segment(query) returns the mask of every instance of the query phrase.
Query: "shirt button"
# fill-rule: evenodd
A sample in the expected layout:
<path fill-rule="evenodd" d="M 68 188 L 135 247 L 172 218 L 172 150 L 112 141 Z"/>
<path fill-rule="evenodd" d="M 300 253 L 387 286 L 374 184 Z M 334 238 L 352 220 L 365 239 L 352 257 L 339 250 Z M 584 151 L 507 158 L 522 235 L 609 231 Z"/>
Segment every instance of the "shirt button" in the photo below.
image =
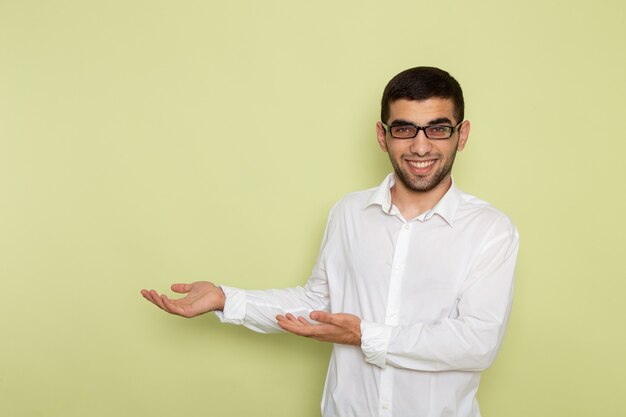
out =
<path fill-rule="evenodd" d="M 392 268 L 396 271 L 400 271 L 402 269 L 402 265 L 398 264 L 396 265 Z"/>
<path fill-rule="evenodd" d="M 389 408 L 389 404 L 386 404 L 386 403 L 382 405 L 382 409 L 384 410 L 388 410 Z"/>
<path fill-rule="evenodd" d="M 412 227 L 411 226 L 409 223 L 405 223 L 403 226 L 403 229 L 408 230 Z"/>

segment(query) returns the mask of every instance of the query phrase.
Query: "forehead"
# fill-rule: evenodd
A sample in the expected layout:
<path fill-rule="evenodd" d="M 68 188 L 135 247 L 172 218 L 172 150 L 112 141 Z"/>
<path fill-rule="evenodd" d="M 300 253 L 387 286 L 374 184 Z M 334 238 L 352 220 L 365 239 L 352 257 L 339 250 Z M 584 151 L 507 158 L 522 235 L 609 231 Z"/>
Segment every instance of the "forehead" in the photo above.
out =
<path fill-rule="evenodd" d="M 424 125 L 434 120 L 446 118 L 452 122 L 456 122 L 454 116 L 454 105 L 452 100 L 448 98 L 435 98 L 437 97 L 419 101 L 403 99 L 398 100 L 390 104 L 389 109 L 389 122 L 391 123 L 395 120 L 401 120 L 411 122 L 417 125 Z"/>

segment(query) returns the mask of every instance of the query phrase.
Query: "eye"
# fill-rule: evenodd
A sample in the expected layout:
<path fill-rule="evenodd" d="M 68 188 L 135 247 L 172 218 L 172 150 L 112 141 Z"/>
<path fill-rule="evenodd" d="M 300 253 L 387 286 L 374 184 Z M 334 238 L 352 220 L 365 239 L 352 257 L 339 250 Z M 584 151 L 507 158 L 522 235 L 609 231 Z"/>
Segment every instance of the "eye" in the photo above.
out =
<path fill-rule="evenodd" d="M 409 125 L 398 125 L 396 126 L 391 126 L 391 130 L 392 136 L 401 138 L 406 137 L 411 137 L 415 136 L 416 130 L 415 126 Z"/>
<path fill-rule="evenodd" d="M 450 126 L 438 125 L 434 125 L 436 126 L 430 126 L 426 128 L 429 137 L 438 138 L 444 138 L 448 137 L 451 133 L 452 130 Z"/>

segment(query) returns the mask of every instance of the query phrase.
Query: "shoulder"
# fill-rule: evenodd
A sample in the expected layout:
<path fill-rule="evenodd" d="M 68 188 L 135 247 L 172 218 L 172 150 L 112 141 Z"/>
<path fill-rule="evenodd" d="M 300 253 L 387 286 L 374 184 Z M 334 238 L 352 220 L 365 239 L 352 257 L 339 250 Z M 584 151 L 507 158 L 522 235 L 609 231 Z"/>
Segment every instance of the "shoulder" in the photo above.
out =
<path fill-rule="evenodd" d="M 348 225 L 352 225 L 361 224 L 365 221 L 363 216 L 369 211 L 365 209 L 372 206 L 378 188 L 371 188 L 366 190 L 352 192 L 346 195 L 335 203 L 331 209 L 328 218 L 327 227 L 331 232 L 338 228 L 342 228 Z"/>
<path fill-rule="evenodd" d="M 498 234 L 504 234 L 513 237 L 518 237 L 518 232 L 516 226 L 509 216 L 488 202 L 477 197 L 459 190 L 460 200 L 459 206 L 455 220 L 461 226 L 470 225 L 474 228 L 480 229 L 484 233 L 491 235 Z"/>
<path fill-rule="evenodd" d="M 374 187 L 369 189 L 358 191 L 352 192 L 346 195 L 335 203 L 330 212 L 349 212 L 357 210 L 361 210 L 367 207 L 371 202 L 372 198 L 377 191 L 378 187 Z"/>

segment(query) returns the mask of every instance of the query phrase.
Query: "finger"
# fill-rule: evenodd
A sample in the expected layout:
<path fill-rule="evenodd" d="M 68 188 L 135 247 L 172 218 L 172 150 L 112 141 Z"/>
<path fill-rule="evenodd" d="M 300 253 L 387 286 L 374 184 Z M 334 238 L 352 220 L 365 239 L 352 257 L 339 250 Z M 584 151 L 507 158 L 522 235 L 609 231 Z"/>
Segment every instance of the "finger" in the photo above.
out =
<path fill-rule="evenodd" d="M 191 284 L 180 283 L 176 283 L 172 285 L 171 286 L 171 290 L 177 293 L 187 293 L 191 291 Z"/>
<path fill-rule="evenodd" d="M 175 304 L 165 295 L 161 295 L 161 300 L 166 310 L 167 311 L 173 314 L 182 315 L 180 316 L 188 317 L 183 307 L 179 306 Z"/>
<path fill-rule="evenodd" d="M 157 306 L 166 311 L 167 311 L 160 296 L 155 290 L 151 290 L 150 293 L 151 296 L 153 301 Z"/>
<path fill-rule="evenodd" d="M 144 297 L 145 298 L 150 302 L 158 307 L 159 307 L 158 303 L 155 301 L 152 292 L 155 290 L 151 290 L 149 291 L 144 289 L 142 292 L 141 292 Z"/>
<path fill-rule="evenodd" d="M 281 316 L 281 318 L 277 320 L 277 324 L 284 330 L 289 332 L 294 333 L 298 330 L 298 327 L 293 324 L 293 322 Z"/>
<path fill-rule="evenodd" d="M 294 325 L 298 326 L 302 325 L 301 324 L 298 318 L 292 314 L 291 313 L 287 313 L 285 316 L 287 321 L 288 321 Z"/>
<path fill-rule="evenodd" d="M 298 316 L 298 321 L 304 325 L 307 326 L 313 325 L 305 318 L 300 316 L 299 318 Z"/>
<path fill-rule="evenodd" d="M 288 313 L 287 316 L 287 320 L 288 320 L 295 326 L 309 326 L 311 325 L 307 320 L 306 318 L 302 317 L 301 316 L 297 317 L 290 313 Z"/>
<path fill-rule="evenodd" d="M 297 318 L 288 312 L 286 315 L 276 315 L 277 323 L 284 329 L 290 331 L 295 330 L 303 326 L 301 322 L 299 322 Z"/>
<path fill-rule="evenodd" d="M 287 330 L 286 327 L 289 327 L 289 323 L 287 322 L 283 316 L 276 316 L 277 324 L 283 329 Z"/>
<path fill-rule="evenodd" d="M 286 331 L 300 336 L 304 336 L 308 337 L 310 333 L 309 327 L 305 327 L 300 323 L 296 321 L 284 320 L 278 322 L 278 324 L 282 329 Z"/>

